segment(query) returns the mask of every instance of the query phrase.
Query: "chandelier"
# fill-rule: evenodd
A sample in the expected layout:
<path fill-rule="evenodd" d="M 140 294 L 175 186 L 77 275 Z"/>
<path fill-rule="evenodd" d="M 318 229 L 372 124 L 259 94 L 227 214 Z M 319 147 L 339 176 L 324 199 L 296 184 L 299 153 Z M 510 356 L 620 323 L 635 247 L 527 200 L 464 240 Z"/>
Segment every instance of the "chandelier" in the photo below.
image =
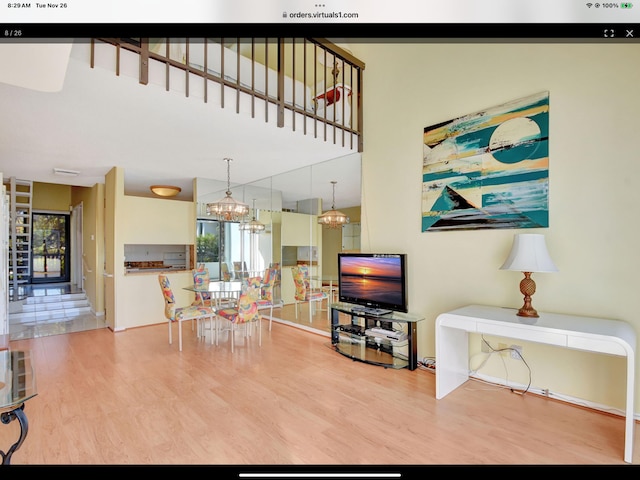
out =
<path fill-rule="evenodd" d="M 331 210 L 324 213 L 318 217 L 318 223 L 322 225 L 328 226 L 330 228 L 339 228 L 343 225 L 349 222 L 349 218 L 343 213 L 335 209 L 335 189 L 336 181 L 331 181 L 333 188 L 333 200 Z"/>
<path fill-rule="evenodd" d="M 226 221 L 237 222 L 247 215 L 249 208 L 247 204 L 237 201 L 231 197 L 230 184 L 230 166 L 231 158 L 223 158 L 227 163 L 227 187 L 226 196 L 214 203 L 207 204 L 207 214 L 215 216 L 218 221 Z"/>
<path fill-rule="evenodd" d="M 256 216 L 255 199 L 253 199 L 253 217 L 251 221 L 246 223 L 242 223 L 240 226 L 240 230 L 245 231 L 252 234 L 259 234 L 265 230 L 265 225 L 260 222 L 256 220 Z"/>

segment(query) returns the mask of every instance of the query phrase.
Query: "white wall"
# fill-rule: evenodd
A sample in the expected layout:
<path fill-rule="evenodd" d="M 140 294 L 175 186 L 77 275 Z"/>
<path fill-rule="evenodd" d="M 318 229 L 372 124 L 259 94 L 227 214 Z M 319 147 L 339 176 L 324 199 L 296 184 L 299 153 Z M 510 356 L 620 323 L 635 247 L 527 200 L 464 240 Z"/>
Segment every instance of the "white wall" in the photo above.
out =
<path fill-rule="evenodd" d="M 474 303 L 520 308 L 523 302 L 518 286 L 522 273 L 498 270 L 508 253 L 515 233 L 542 233 L 560 273 L 533 275 L 538 287 L 532 302 L 537 310 L 625 320 L 640 332 L 634 275 L 639 269 L 637 207 L 640 203 L 640 191 L 633 183 L 640 175 L 637 138 L 640 134 L 640 46 L 631 44 L 511 44 L 365 43 L 353 45 L 354 54 L 366 62 L 363 174 L 362 251 L 397 251 L 409 254 L 409 310 L 427 317 L 419 326 L 418 357 L 435 356 L 434 321 L 439 313 Z M 422 136 L 425 127 L 542 91 L 550 91 L 549 183 L 550 187 L 549 228 L 520 230 L 513 229 L 448 232 L 421 232 L 421 192 Z M 520 342 L 532 375 L 532 386 L 620 409 L 624 407 L 624 359 Z M 527 373 L 520 363 L 507 359 L 507 372 L 501 361 L 484 370 L 487 374 L 527 385 Z M 480 352 L 480 338 L 471 337 L 472 352 Z"/>

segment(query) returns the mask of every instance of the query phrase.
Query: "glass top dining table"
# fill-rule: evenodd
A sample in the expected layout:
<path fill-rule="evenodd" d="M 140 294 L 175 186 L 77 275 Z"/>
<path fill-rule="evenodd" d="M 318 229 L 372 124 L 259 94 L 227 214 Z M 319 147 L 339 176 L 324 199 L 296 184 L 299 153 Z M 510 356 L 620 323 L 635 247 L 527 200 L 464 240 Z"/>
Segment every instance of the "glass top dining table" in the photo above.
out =
<path fill-rule="evenodd" d="M 242 290 L 242 281 L 212 281 L 204 285 L 192 285 L 182 288 L 185 290 L 191 291 L 197 294 L 202 302 L 202 297 L 199 293 L 209 293 L 211 297 L 216 299 L 225 298 L 237 298 Z"/>

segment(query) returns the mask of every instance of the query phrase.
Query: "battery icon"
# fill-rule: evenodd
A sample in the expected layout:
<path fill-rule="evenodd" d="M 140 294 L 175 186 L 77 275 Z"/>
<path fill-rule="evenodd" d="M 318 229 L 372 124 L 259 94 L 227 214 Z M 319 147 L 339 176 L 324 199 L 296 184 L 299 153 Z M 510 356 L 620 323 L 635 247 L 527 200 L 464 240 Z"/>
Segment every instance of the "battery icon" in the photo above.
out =
<path fill-rule="evenodd" d="M 634 6 L 633 5 L 632 3 L 624 3 L 624 2 L 620 4 L 620 7 L 623 9 L 630 9 Z"/>

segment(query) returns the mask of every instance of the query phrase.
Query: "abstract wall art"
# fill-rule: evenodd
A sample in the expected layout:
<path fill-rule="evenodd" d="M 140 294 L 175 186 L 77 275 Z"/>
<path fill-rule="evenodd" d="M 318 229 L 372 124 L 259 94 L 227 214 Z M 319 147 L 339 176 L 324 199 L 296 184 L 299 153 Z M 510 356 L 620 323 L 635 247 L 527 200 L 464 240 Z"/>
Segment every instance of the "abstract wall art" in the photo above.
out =
<path fill-rule="evenodd" d="M 530 228 L 548 227 L 548 178 L 549 92 L 543 92 L 425 128 L 423 140 L 422 195 L 422 232 L 481 229 Z"/>

